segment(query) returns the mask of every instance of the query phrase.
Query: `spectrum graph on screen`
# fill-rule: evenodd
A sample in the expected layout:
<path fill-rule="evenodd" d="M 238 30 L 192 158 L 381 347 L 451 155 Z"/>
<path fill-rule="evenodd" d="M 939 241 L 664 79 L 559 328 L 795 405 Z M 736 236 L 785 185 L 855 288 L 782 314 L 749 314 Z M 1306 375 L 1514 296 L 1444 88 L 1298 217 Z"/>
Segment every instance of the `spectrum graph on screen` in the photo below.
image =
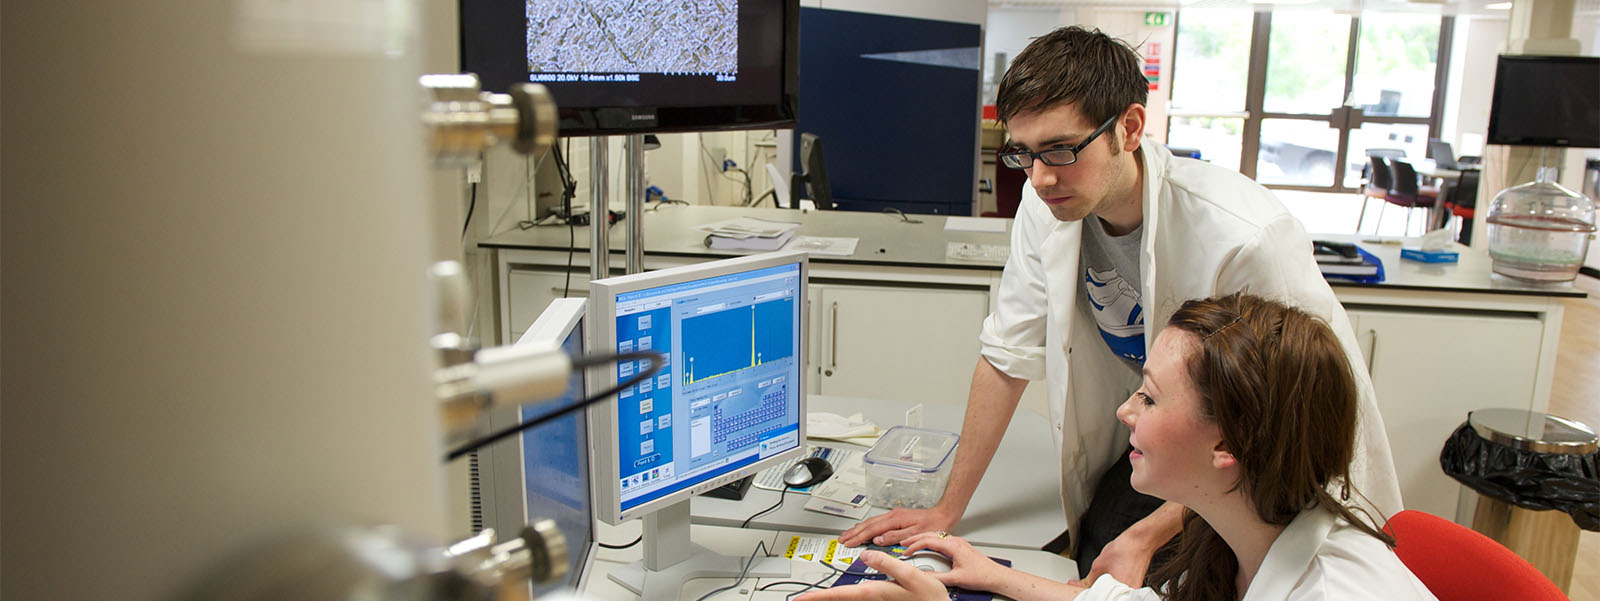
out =
<path fill-rule="evenodd" d="M 683 384 L 687 386 L 760 366 L 770 362 L 793 356 L 794 304 L 793 298 L 783 298 L 683 320 L 683 349 L 686 362 Z"/>
<path fill-rule="evenodd" d="M 801 350 L 800 292 L 805 284 L 798 263 L 712 277 L 617 294 L 615 325 L 617 351 L 649 349 L 666 353 L 666 361 L 656 376 L 618 392 L 618 420 L 628 424 L 619 430 L 620 489 L 623 509 L 628 509 L 717 474 L 752 464 L 767 455 L 787 448 L 787 441 L 798 436 Z M 617 365 L 618 382 L 647 367 L 644 362 L 622 362 Z"/>

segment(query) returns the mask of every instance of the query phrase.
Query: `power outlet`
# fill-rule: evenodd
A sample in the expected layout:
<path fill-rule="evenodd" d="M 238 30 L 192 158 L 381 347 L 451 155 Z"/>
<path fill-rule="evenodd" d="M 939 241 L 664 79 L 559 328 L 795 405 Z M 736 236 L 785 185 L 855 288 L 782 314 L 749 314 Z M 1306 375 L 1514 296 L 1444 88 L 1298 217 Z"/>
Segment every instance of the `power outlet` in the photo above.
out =
<path fill-rule="evenodd" d="M 724 171 L 723 166 L 727 157 L 727 153 L 725 147 L 718 147 L 712 146 L 707 148 L 707 151 L 710 156 L 713 168 L 718 171 Z"/>

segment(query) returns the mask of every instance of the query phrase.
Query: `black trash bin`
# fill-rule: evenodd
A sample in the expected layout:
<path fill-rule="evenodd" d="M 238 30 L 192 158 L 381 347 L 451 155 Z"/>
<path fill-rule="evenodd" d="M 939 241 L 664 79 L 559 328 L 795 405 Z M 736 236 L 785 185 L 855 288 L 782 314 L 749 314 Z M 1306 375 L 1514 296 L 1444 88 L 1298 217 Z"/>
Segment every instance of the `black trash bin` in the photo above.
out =
<path fill-rule="evenodd" d="M 1600 456 L 1600 440 L 1592 429 L 1579 422 L 1536 412 L 1512 409 L 1489 409 L 1470 412 L 1467 421 L 1447 440 L 1440 457 L 1442 469 L 1464 485 L 1457 520 L 1505 545 L 1534 565 L 1564 591 L 1568 590 L 1577 549 L 1579 528 L 1600 532 L 1600 473 L 1596 466 Z"/>

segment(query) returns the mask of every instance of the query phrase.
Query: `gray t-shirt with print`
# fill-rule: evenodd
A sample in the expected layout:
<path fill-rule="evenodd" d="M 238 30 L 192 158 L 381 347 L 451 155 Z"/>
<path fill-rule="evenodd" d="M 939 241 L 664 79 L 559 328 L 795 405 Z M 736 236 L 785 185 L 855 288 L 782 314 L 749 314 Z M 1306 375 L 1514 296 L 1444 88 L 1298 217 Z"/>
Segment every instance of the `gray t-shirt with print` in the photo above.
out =
<path fill-rule="evenodd" d="M 1112 236 L 1106 232 L 1099 217 L 1091 215 L 1084 219 L 1080 271 L 1087 303 L 1083 303 L 1094 318 L 1102 338 L 1113 353 L 1127 361 L 1136 373 L 1142 367 L 1146 352 L 1139 257 L 1142 234 L 1142 224 L 1126 235 Z"/>

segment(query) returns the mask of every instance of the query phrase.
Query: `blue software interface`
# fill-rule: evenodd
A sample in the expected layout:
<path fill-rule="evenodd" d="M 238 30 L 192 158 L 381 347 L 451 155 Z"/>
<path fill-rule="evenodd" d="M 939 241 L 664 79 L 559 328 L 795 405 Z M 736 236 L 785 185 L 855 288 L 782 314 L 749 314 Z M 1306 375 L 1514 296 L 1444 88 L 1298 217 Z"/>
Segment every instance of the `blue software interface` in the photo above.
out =
<path fill-rule="evenodd" d="M 617 399 L 622 510 L 626 510 L 798 446 L 800 355 L 799 291 L 803 285 L 799 264 L 791 264 L 620 294 L 616 297 L 616 327 L 618 352 L 650 348 L 667 354 L 666 364 L 655 377 L 620 392 Z M 649 362 L 621 362 L 617 369 L 618 382 L 630 378 Z"/>
<path fill-rule="evenodd" d="M 540 519 L 553 519 L 568 542 L 569 548 L 579 550 L 568 554 L 568 576 L 565 581 L 548 583 L 534 588 L 535 596 L 574 585 L 581 570 L 588 544 L 592 539 L 589 488 L 587 425 L 584 411 L 575 411 L 522 433 L 524 480 L 527 504 L 525 516 L 528 522 Z M 584 397 L 583 370 L 573 370 L 569 378 L 567 395 L 553 402 L 524 406 L 520 412 L 524 422 L 572 405 Z M 582 326 L 573 329 L 561 345 L 571 358 L 582 355 Z M 516 533 L 501 533 L 512 537 Z"/>

